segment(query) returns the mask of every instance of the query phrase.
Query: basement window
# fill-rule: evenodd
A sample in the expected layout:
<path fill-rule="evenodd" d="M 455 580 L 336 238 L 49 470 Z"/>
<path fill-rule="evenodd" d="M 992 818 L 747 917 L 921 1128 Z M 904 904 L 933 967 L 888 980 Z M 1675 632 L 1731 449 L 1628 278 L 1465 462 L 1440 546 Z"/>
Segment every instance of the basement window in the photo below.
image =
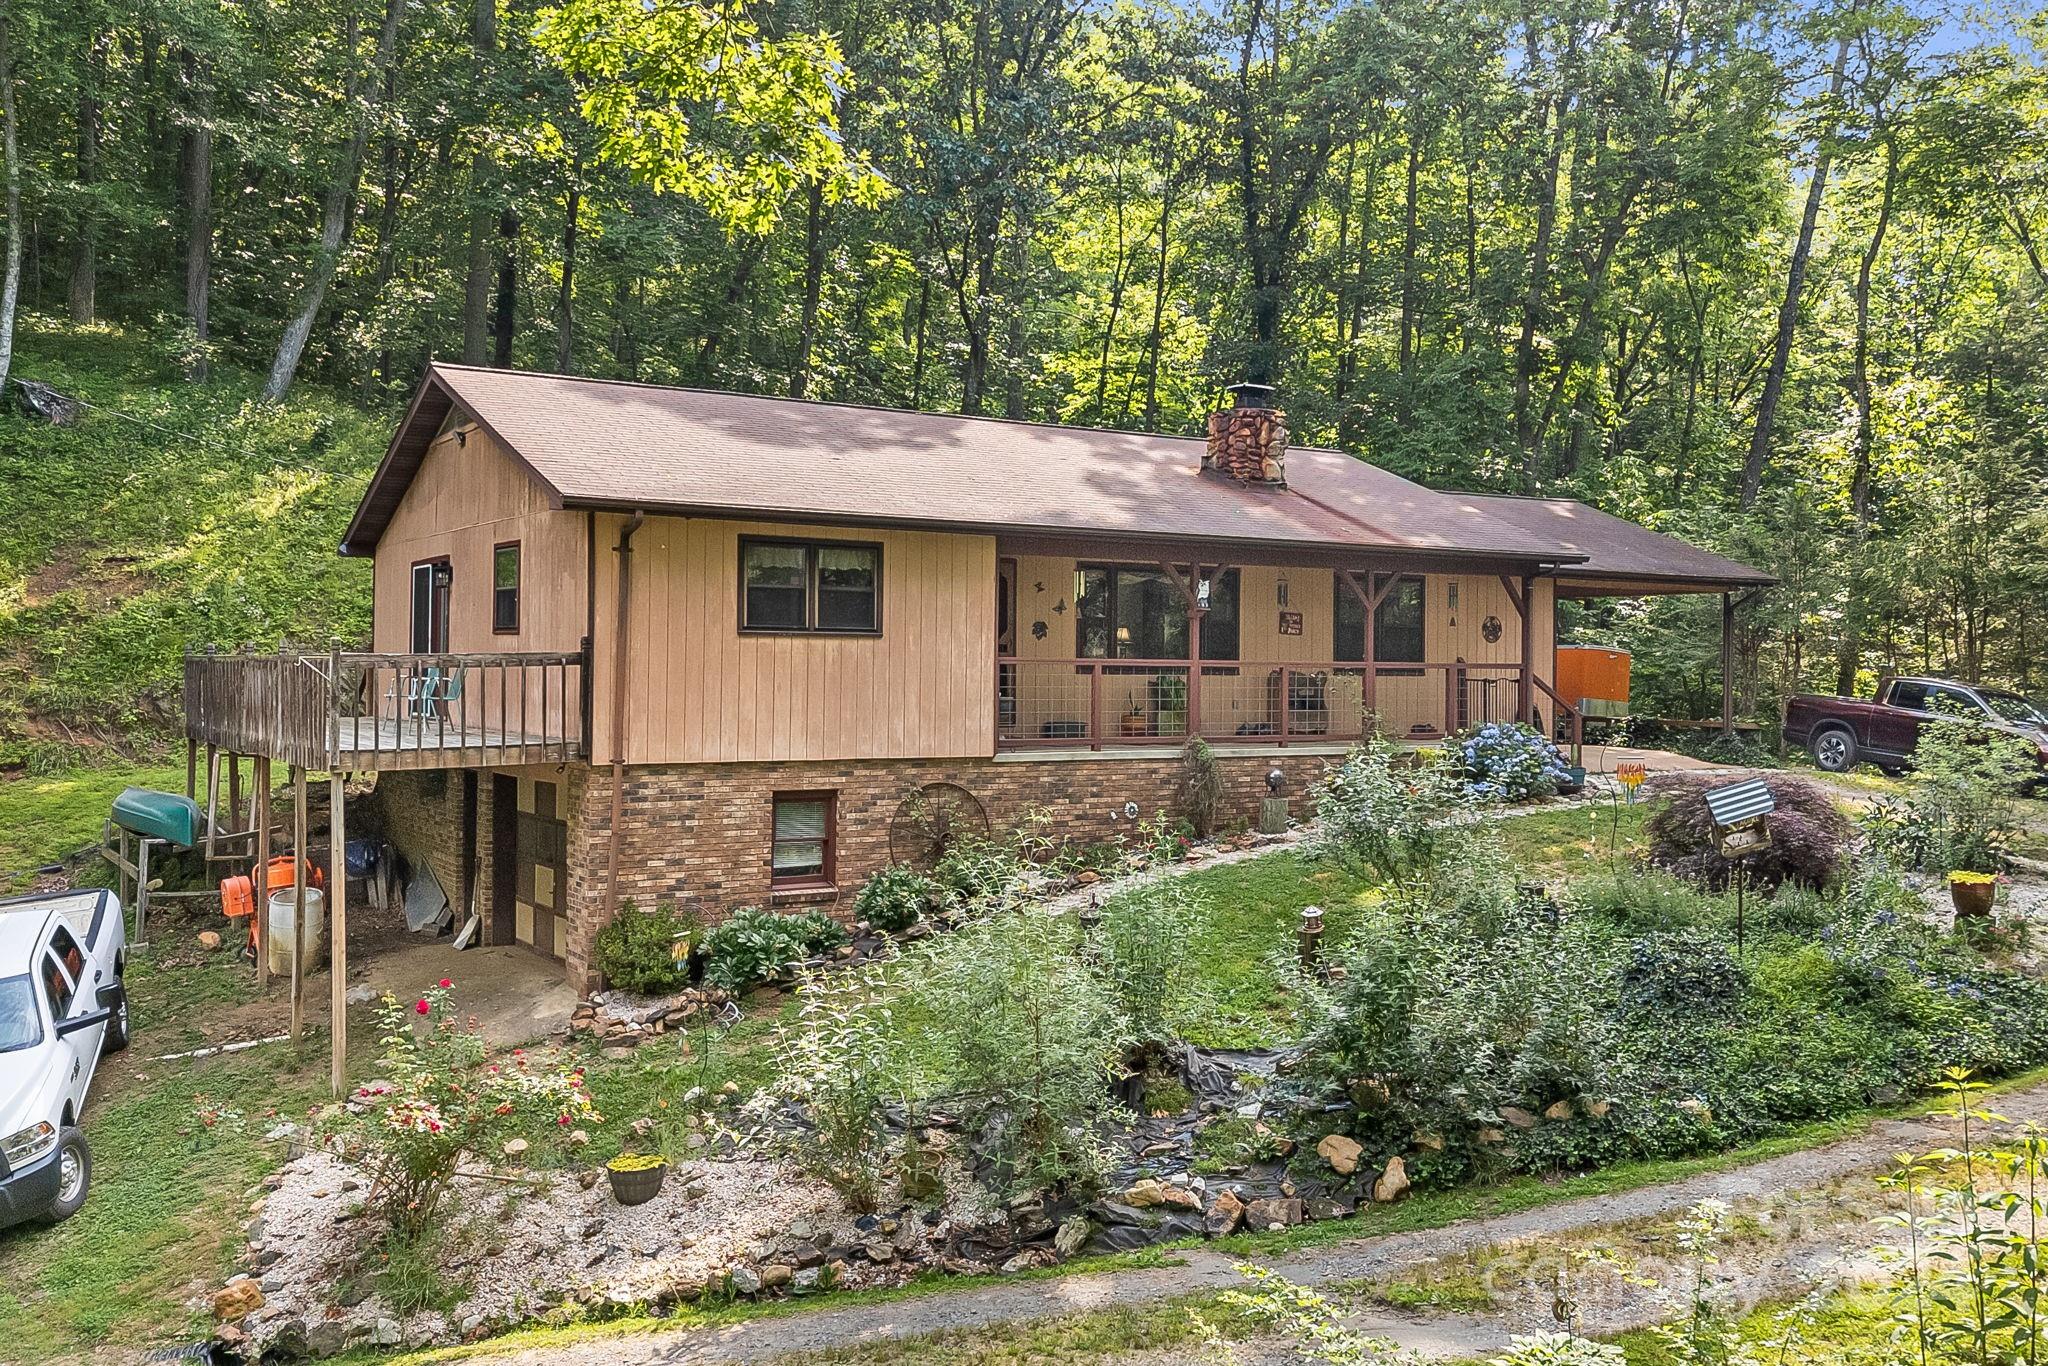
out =
<path fill-rule="evenodd" d="M 778 889 L 831 887 L 835 870 L 836 794 L 830 791 L 780 792 L 773 796 L 772 820 L 771 887 Z"/>
<path fill-rule="evenodd" d="M 740 542 L 741 630 L 752 632 L 841 634 L 879 634 L 880 546 L 840 542 L 805 542 L 746 538 Z"/>

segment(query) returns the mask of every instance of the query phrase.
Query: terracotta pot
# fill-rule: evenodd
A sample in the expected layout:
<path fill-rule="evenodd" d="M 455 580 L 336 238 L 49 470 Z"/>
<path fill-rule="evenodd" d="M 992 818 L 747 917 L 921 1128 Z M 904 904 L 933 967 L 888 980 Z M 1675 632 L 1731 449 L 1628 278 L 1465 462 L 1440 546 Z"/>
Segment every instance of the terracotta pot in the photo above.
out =
<path fill-rule="evenodd" d="M 1991 882 L 1974 882 L 1970 883 L 1951 881 L 1948 886 L 1957 918 L 1988 918 L 1992 913 L 1996 891 L 1996 884 Z"/>
<path fill-rule="evenodd" d="M 663 1186 L 668 1168 L 665 1163 L 658 1166 L 635 1170 L 620 1170 L 607 1167 L 606 1171 L 614 1199 L 622 1206 L 638 1205 L 654 1198 Z"/>

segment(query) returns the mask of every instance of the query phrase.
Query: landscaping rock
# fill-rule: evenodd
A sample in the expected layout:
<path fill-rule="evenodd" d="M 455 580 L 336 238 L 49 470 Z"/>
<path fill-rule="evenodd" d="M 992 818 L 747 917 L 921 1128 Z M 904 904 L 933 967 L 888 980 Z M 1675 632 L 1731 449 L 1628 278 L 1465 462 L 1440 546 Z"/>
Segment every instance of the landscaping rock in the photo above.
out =
<path fill-rule="evenodd" d="M 215 1319 L 224 1322 L 238 1320 L 263 1307 L 265 1299 L 258 1283 L 254 1280 L 244 1277 L 229 1282 L 212 1297 L 212 1309 Z"/>
<path fill-rule="evenodd" d="M 389 1318 L 379 1318 L 373 1326 L 370 1335 L 371 1345 L 382 1347 L 396 1347 L 403 1343 L 403 1327 L 397 1320 Z"/>
<path fill-rule="evenodd" d="M 307 1353 L 315 1359 L 325 1359 L 340 1355 L 346 1348 L 348 1335 L 346 1325 L 336 1321 L 324 1321 L 310 1326 L 306 1333 Z"/>
<path fill-rule="evenodd" d="M 1356 1201 L 1347 1198 L 1330 1196 L 1310 1198 L 1305 1203 L 1305 1217 L 1311 1221 L 1323 1221 L 1348 1217 L 1356 1211 Z"/>
<path fill-rule="evenodd" d="M 1593 1119 L 1604 1119 L 1610 1112 L 1612 1107 L 1611 1102 L 1603 1099 L 1599 1100 L 1587 1100 L 1582 1098 L 1581 1105 L 1586 1116 Z"/>
<path fill-rule="evenodd" d="M 733 1293 L 750 1296 L 759 1293 L 763 1287 L 763 1277 L 751 1267 L 741 1263 L 730 1269 L 729 1278 Z"/>
<path fill-rule="evenodd" d="M 1305 1215 L 1304 1201 L 1294 1198 L 1270 1198 L 1252 1201 L 1245 1209 L 1245 1222 L 1254 1230 L 1267 1230 L 1277 1227 L 1291 1227 L 1303 1222 Z"/>
<path fill-rule="evenodd" d="M 529 1150 L 530 1144 L 524 1138 L 514 1138 L 506 1142 L 502 1147 L 501 1152 L 507 1159 L 516 1160 L 523 1158 Z"/>
<path fill-rule="evenodd" d="M 1372 1194 L 1375 1202 L 1390 1203 L 1399 1199 L 1409 1191 L 1411 1183 L 1406 1171 L 1404 1159 L 1397 1155 L 1390 1160 L 1385 1170 L 1374 1184 Z"/>
<path fill-rule="evenodd" d="M 788 1287 L 793 1283 L 795 1275 L 795 1267 L 780 1263 L 772 1263 L 760 1268 L 760 1283 L 765 1290 L 774 1290 Z"/>
<path fill-rule="evenodd" d="M 1232 1191 L 1224 1190 L 1219 1193 L 1209 1207 L 1204 1217 L 1204 1229 L 1209 1236 L 1218 1237 L 1226 1236 L 1236 1231 L 1245 1214 L 1245 1205 Z"/>
<path fill-rule="evenodd" d="M 1093 1228 L 1086 1216 L 1072 1215 L 1060 1224 L 1054 1238 L 1053 1247 L 1056 1254 L 1063 1259 L 1072 1258 L 1087 1244 Z"/>
<path fill-rule="evenodd" d="M 1359 1143 L 1343 1135 L 1332 1133 L 1318 1143 L 1316 1152 L 1339 1174 L 1349 1176 L 1357 1170 L 1363 1149 Z"/>
<path fill-rule="evenodd" d="M 1512 1106 L 1504 1106 L 1499 1109 L 1500 1118 L 1511 1127 L 1524 1130 L 1532 1128 L 1537 1124 L 1537 1117 L 1524 1109 Z"/>

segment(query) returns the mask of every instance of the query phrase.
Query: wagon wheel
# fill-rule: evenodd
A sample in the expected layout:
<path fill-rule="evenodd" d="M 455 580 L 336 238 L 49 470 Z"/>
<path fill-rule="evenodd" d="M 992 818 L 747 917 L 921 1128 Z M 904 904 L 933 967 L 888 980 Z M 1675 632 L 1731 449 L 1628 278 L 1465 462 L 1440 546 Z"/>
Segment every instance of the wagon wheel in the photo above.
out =
<path fill-rule="evenodd" d="M 989 831 L 989 819 L 980 801 L 965 788 L 951 782 L 934 782 L 917 789 L 902 800 L 893 819 L 889 836 L 892 860 L 928 871 L 959 841 L 986 837 Z"/>

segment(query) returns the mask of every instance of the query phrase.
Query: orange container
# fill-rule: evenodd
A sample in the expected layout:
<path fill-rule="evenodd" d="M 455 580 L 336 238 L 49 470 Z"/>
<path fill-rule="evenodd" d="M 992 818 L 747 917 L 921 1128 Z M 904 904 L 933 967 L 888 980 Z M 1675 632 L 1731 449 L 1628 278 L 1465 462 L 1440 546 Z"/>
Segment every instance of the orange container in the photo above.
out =
<path fill-rule="evenodd" d="M 254 879 L 248 875 L 225 878 L 220 885 L 223 913 L 232 919 L 253 915 L 255 910 Z M 270 891 L 290 887 L 294 876 L 293 859 L 289 856 L 280 856 L 270 860 L 267 866 L 267 885 Z M 324 872 L 316 865 L 308 864 L 307 886 L 324 889 Z"/>
<path fill-rule="evenodd" d="M 1558 692 L 1572 705 L 1579 706 L 1586 702 L 1600 703 L 1606 706 L 1586 709 L 1614 714 L 1625 714 L 1629 698 L 1631 656 L 1627 651 L 1587 646 L 1559 646 L 1556 650 L 1556 684 Z"/>

